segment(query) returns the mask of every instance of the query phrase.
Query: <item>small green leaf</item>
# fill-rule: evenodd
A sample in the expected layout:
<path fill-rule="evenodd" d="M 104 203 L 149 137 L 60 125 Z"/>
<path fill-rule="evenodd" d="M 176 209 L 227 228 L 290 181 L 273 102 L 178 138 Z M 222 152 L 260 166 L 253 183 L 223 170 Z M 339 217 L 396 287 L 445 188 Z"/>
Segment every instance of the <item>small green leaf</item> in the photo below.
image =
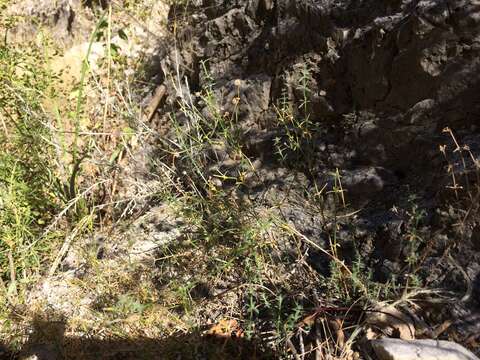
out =
<path fill-rule="evenodd" d="M 98 28 L 99 30 L 108 27 L 108 21 L 106 19 L 102 19 L 98 26 Z"/>
<path fill-rule="evenodd" d="M 127 35 L 123 29 L 120 29 L 118 32 L 119 37 L 124 40 L 126 41 L 128 40 L 128 36 Z"/>
<path fill-rule="evenodd" d="M 117 57 L 119 53 L 119 49 L 120 49 L 118 45 L 111 43 L 110 45 L 110 49 L 112 56 Z"/>

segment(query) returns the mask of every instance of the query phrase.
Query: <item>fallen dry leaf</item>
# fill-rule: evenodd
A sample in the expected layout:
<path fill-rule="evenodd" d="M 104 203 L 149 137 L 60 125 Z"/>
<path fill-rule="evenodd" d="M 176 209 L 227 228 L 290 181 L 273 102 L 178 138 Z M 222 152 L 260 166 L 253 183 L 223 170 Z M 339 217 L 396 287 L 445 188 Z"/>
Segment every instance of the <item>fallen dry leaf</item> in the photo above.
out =
<path fill-rule="evenodd" d="M 368 313 L 366 323 L 385 332 L 394 337 L 397 337 L 404 340 L 413 340 L 415 337 L 415 328 L 412 319 L 397 309 L 392 306 L 385 307 L 380 307 Z"/>
<path fill-rule="evenodd" d="M 313 313 L 314 314 L 309 315 L 300 321 L 297 325 L 298 328 L 309 327 L 310 327 L 314 324 L 318 314 L 317 312 Z"/>
<path fill-rule="evenodd" d="M 204 333 L 207 335 L 219 337 L 224 338 L 229 338 L 234 337 L 236 338 L 243 337 L 243 331 L 238 324 L 237 320 L 233 319 L 222 319 L 208 330 Z"/>
<path fill-rule="evenodd" d="M 335 319 L 329 320 L 329 325 L 331 329 L 335 335 L 337 346 L 341 349 L 344 347 L 345 343 L 345 336 L 343 331 L 342 326 L 343 325 L 341 320 L 337 318 L 338 319 Z"/>
<path fill-rule="evenodd" d="M 371 340 L 375 339 L 379 337 L 379 334 L 372 329 L 372 327 L 367 327 L 365 331 L 365 336 L 367 340 Z"/>
<path fill-rule="evenodd" d="M 437 338 L 445 332 L 453 323 L 453 321 L 451 320 L 446 320 L 441 324 L 433 331 L 432 338 L 436 339 Z"/>

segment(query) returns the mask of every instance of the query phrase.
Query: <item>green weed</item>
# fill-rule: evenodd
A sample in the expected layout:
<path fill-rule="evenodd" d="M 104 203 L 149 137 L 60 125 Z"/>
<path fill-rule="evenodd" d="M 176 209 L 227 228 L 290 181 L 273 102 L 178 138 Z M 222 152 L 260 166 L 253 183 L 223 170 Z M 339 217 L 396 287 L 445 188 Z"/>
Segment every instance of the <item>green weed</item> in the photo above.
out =
<path fill-rule="evenodd" d="M 296 109 L 292 99 L 290 98 L 286 88 L 283 91 L 278 104 L 275 107 L 277 117 L 274 125 L 278 127 L 282 130 L 282 135 L 275 138 L 276 153 L 282 163 L 286 163 L 292 160 L 299 161 L 301 167 L 310 169 L 309 159 L 312 159 L 313 143 L 316 136 L 317 126 L 312 119 L 311 110 L 311 73 L 307 66 L 302 69 L 298 85 L 302 95 L 299 103 Z"/>
<path fill-rule="evenodd" d="M 39 59 L 44 59 L 41 50 L 33 46 L 27 49 L 4 45 L 0 45 L 0 81 L 3 85 L 0 91 L 0 117 L 2 128 L 0 134 L 0 262 L 3 281 L 8 281 L 9 297 L 16 292 L 20 283 L 23 287 L 30 282 L 32 278 L 40 273 L 45 259 L 50 257 L 52 250 L 57 246 L 54 233 L 41 238 L 42 231 L 46 224 L 51 221 L 61 204 L 55 193 L 53 165 L 54 151 L 47 126 L 47 117 L 42 108 L 43 97 L 51 95 L 48 90 L 55 76 L 42 68 Z"/>

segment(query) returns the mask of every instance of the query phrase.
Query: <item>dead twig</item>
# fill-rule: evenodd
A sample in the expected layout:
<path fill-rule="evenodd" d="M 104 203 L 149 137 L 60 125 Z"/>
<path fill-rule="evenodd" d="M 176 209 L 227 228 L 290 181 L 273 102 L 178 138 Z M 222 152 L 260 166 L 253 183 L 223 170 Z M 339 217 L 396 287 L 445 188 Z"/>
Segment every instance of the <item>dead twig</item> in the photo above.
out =
<path fill-rule="evenodd" d="M 153 96 L 145 110 L 146 120 L 146 122 L 150 122 L 152 119 L 155 113 L 159 107 L 166 93 L 166 86 L 162 84 L 156 88 L 155 92 Z"/>

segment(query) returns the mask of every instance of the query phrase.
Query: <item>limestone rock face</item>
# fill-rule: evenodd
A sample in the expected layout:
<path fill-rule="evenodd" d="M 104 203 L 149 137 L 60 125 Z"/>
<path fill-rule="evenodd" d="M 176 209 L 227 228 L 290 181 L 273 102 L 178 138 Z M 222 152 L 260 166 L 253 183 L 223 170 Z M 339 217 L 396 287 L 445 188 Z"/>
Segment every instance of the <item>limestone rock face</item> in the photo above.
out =
<path fill-rule="evenodd" d="M 307 119 L 316 128 L 312 139 L 311 172 L 322 184 L 324 175 L 338 168 L 351 183 L 351 201 L 364 204 L 364 200 L 385 199 L 385 194 L 393 204 L 401 202 L 391 189 L 408 186 L 417 194 L 427 189 L 431 194 L 446 188 L 439 176 L 443 159 L 437 147 L 446 141 L 441 129 L 448 126 L 461 135 L 463 140 L 468 134 L 470 148 L 478 147 L 480 140 L 478 121 L 480 114 L 480 21 L 479 0 L 422 1 L 396 0 L 377 2 L 343 0 L 273 1 L 244 0 L 232 3 L 214 0 L 207 7 L 203 1 L 191 2 L 187 9 L 176 9 L 176 4 L 170 11 L 170 20 L 173 24 L 175 14 L 187 11 L 182 27 L 177 30 L 178 42 L 175 49 L 167 50 L 161 65 L 161 73 L 185 81 L 185 89 L 174 83 L 167 85 L 171 103 L 188 93 L 205 116 L 209 117 L 207 106 L 195 97 L 199 89 L 210 88 L 219 101 L 222 114 L 236 113 L 239 126 L 248 133 L 246 141 L 251 144 L 260 138 L 265 146 L 247 155 L 268 160 L 291 131 L 278 124 L 278 106 L 285 100 L 292 102 L 292 118 Z M 286 160 L 292 165 L 302 160 L 292 156 Z"/>
<path fill-rule="evenodd" d="M 36 36 L 46 28 L 49 29 L 48 33 L 58 45 L 63 45 L 66 49 L 73 44 L 86 41 L 93 28 L 95 21 L 93 14 L 82 6 L 81 0 L 60 0 L 56 1 L 46 0 L 23 0 L 14 3 L 7 8 L 6 12 L 10 15 L 16 17 L 18 21 L 14 27 L 8 32 L 8 40 L 20 43 L 28 41 L 35 40 Z"/>

